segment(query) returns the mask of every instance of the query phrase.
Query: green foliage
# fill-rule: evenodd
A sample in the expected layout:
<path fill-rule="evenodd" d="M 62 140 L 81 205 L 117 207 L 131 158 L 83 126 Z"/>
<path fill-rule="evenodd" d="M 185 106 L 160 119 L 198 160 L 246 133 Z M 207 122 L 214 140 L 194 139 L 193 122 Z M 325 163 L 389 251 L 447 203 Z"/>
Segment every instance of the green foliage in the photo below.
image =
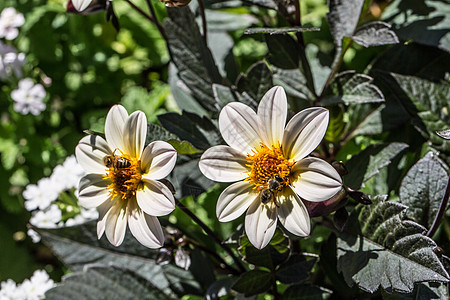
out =
<path fill-rule="evenodd" d="M 448 176 L 447 173 L 433 153 L 429 152 L 426 156 L 417 162 L 408 172 L 402 181 L 399 193 L 401 203 L 409 207 L 406 215 L 413 220 L 427 228 L 430 228 L 437 214 L 442 197 L 443 198 Z"/>
<path fill-rule="evenodd" d="M 425 281 L 449 282 L 449 276 L 438 256 L 435 254 L 436 245 L 433 240 L 423 235 L 426 229 L 415 222 L 405 219 L 406 206 L 397 203 L 386 201 L 386 197 L 378 197 L 371 206 L 358 205 L 353 213 L 344 233 L 340 234 L 337 241 L 338 253 L 338 269 L 342 272 L 347 283 L 351 285 L 355 283 L 362 289 L 372 293 L 377 290 L 379 286 L 390 292 L 397 291 L 409 293 L 413 291 L 414 284 Z"/>

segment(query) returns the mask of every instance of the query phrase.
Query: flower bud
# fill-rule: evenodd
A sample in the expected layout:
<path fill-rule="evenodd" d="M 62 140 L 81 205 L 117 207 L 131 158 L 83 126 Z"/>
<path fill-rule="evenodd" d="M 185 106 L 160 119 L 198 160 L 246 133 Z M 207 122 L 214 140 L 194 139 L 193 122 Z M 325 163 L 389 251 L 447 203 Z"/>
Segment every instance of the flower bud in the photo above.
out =
<path fill-rule="evenodd" d="M 341 188 L 341 190 L 331 198 L 327 200 L 320 202 L 313 202 L 307 201 L 303 199 L 302 200 L 306 207 L 308 211 L 310 217 L 317 217 L 327 215 L 335 211 L 344 206 L 347 202 L 347 192 L 345 188 Z"/>
<path fill-rule="evenodd" d="M 105 10 L 107 1 L 105 0 L 69 0 L 66 11 L 71 13 L 87 15 L 90 14 L 98 13 Z"/>
<path fill-rule="evenodd" d="M 182 7 L 187 5 L 192 1 L 190 0 L 159 0 L 164 3 L 166 7 Z"/>

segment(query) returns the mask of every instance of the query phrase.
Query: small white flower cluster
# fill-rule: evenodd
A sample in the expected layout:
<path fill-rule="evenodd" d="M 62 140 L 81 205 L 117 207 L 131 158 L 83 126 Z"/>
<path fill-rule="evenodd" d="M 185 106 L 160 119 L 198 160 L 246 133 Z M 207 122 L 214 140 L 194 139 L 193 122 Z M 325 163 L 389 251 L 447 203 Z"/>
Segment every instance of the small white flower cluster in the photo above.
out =
<path fill-rule="evenodd" d="M 14 110 L 24 115 L 30 113 L 34 115 L 39 115 L 47 107 L 43 101 L 46 95 L 46 92 L 44 88 L 41 84 L 35 84 L 31 78 L 26 78 L 19 81 L 18 88 L 11 92 L 11 97 L 14 101 Z"/>
<path fill-rule="evenodd" d="M 44 293 L 55 286 L 54 280 L 50 279 L 46 271 L 42 270 L 36 270 L 30 279 L 25 279 L 22 284 L 17 284 L 13 280 L 9 279 L 5 282 L 1 282 L 0 287 L 0 300 L 33 300 L 44 299 Z"/>
<path fill-rule="evenodd" d="M 22 26 L 26 22 L 22 13 L 18 12 L 12 7 L 8 7 L 3 10 L 0 15 L 0 38 L 4 38 L 8 40 L 12 40 L 16 38 L 19 34 L 18 27 Z"/>
<path fill-rule="evenodd" d="M 62 226 L 72 226 L 86 222 L 88 220 L 96 219 L 98 216 L 96 209 L 87 209 L 81 208 L 81 213 L 61 223 L 62 213 L 58 206 L 54 203 L 58 198 L 60 194 L 70 190 L 78 188 L 78 184 L 81 178 L 86 174 L 76 160 L 74 155 L 67 157 L 63 164 L 55 167 L 50 177 L 42 178 L 35 184 L 29 184 L 23 192 L 23 196 L 25 199 L 25 208 L 29 211 L 33 211 L 29 222 L 34 226 L 41 228 L 54 228 Z M 27 234 L 32 238 L 34 242 L 39 242 L 40 237 L 34 230 L 30 229 Z M 75 189 L 75 196 L 77 193 Z"/>
<path fill-rule="evenodd" d="M 4 43 L 0 40 L 0 80 L 5 80 L 9 78 L 14 75 L 18 78 L 22 78 L 22 71 L 21 69 L 24 64 L 25 60 L 25 53 L 17 53 L 17 50 L 12 46 Z"/>
<path fill-rule="evenodd" d="M 14 102 L 14 110 L 17 112 L 25 115 L 30 113 L 34 115 L 38 115 L 47 107 L 43 101 L 47 93 L 41 84 L 35 84 L 31 78 L 26 78 L 19 81 L 18 88 L 11 92 L 11 97 Z M 6 80 L 10 79 L 14 76 L 19 79 L 22 77 L 22 68 L 25 62 L 25 53 L 18 53 L 14 47 L 1 41 L 0 42 L 0 80 Z M 12 40 L 17 37 L 19 32 L 18 28 L 24 24 L 25 20 L 23 15 L 12 7 L 9 7 L 2 10 L 0 14 L 0 38 L 3 38 L 7 40 Z"/>

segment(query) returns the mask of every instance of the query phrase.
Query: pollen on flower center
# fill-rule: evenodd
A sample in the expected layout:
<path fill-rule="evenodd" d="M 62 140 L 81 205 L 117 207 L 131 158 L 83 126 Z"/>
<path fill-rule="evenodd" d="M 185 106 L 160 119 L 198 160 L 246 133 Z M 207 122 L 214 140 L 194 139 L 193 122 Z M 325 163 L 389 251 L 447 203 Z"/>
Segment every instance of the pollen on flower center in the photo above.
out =
<path fill-rule="evenodd" d="M 287 160 L 284 156 L 280 145 L 279 144 L 270 148 L 261 143 L 259 148 L 251 150 L 254 153 L 247 156 L 247 165 L 250 169 L 248 172 L 249 175 L 248 180 L 255 184 L 255 188 L 261 188 L 267 186 L 268 180 L 273 178 L 277 175 L 283 179 L 282 186 L 287 186 L 289 183 L 289 176 L 291 172 L 291 169 L 295 162 Z"/>
<path fill-rule="evenodd" d="M 104 177 L 104 179 L 110 179 L 112 183 L 107 186 L 113 198 L 118 197 L 124 200 L 126 200 L 136 195 L 137 190 L 142 187 L 142 177 L 141 164 L 140 160 L 132 158 L 128 155 L 125 154 L 120 156 L 106 156 L 105 161 L 108 159 L 110 160 L 107 166 L 107 173 Z"/>

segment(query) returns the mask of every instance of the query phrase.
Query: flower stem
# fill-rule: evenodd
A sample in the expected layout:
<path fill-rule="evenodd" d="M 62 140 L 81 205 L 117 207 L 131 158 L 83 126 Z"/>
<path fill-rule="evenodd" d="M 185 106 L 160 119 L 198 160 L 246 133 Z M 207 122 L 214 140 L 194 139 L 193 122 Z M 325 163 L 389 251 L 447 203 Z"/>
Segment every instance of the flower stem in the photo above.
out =
<path fill-rule="evenodd" d="M 203 28 L 203 36 L 205 43 L 206 45 L 207 43 L 207 23 L 206 19 L 205 10 L 203 2 L 203 0 L 198 0 L 198 3 L 201 16 Z"/>
<path fill-rule="evenodd" d="M 155 23 L 155 19 L 151 16 L 149 15 L 140 8 L 134 4 L 134 3 L 129 0 L 125 0 L 131 7 L 144 17 L 151 21 L 153 23 Z"/>
<path fill-rule="evenodd" d="M 238 267 L 240 272 L 242 273 L 246 272 L 246 271 L 240 260 L 239 260 L 228 246 L 222 243 L 221 239 L 204 223 L 192 212 L 183 204 L 177 199 L 175 199 L 176 205 L 185 213 L 196 223 L 206 232 L 208 236 L 209 236 L 225 251 L 229 254 L 235 263 Z"/>
<path fill-rule="evenodd" d="M 167 35 L 166 35 L 164 27 L 159 22 L 157 18 L 156 12 L 150 0 L 146 0 L 147 5 L 154 20 L 153 24 L 154 23 L 164 40 L 168 41 Z"/>
<path fill-rule="evenodd" d="M 446 210 L 450 194 L 450 176 L 449 176 L 445 192 L 440 204 L 440 206 L 437 214 L 431 227 L 427 233 L 426 236 L 431 238 L 435 233 L 440 224 L 442 218 Z"/>

